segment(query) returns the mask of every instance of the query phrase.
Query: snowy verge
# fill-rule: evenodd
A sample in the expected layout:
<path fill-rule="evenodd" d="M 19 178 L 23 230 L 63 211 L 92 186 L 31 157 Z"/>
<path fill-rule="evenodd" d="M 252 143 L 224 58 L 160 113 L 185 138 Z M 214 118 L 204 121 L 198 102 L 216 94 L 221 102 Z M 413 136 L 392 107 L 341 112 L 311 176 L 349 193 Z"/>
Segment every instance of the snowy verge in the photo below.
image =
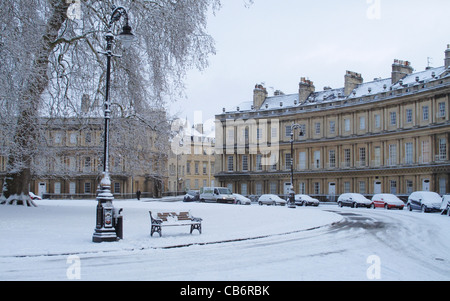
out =
<path fill-rule="evenodd" d="M 124 224 L 124 239 L 116 242 L 99 244 L 91 242 L 95 226 L 96 201 L 90 200 L 38 200 L 38 208 L 29 208 L 21 206 L 0 206 L 0 256 L 12 257 L 29 256 L 45 256 L 93 253 L 115 251 L 130 251 L 157 248 L 164 248 L 189 245 L 214 243 L 271 236 L 307 230 L 325 226 L 341 221 L 343 217 L 337 214 L 320 210 L 301 207 L 290 209 L 286 207 L 260 206 L 256 205 L 242 206 L 223 204 L 214 204 L 153 201 L 141 202 L 134 200 L 116 200 L 113 205 L 117 208 L 123 208 Z M 162 238 L 157 234 L 150 238 L 150 221 L 149 210 L 154 211 L 162 211 L 169 210 L 173 211 L 190 210 L 193 216 L 203 218 L 201 236 L 196 230 L 191 236 L 189 227 L 167 227 L 162 229 Z"/>

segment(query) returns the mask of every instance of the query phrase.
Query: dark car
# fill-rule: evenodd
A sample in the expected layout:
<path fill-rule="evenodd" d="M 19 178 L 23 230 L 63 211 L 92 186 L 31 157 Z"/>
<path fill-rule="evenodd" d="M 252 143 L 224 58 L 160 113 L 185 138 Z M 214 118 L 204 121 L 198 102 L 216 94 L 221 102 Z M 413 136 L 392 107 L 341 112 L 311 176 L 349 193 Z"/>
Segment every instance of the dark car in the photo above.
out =
<path fill-rule="evenodd" d="M 184 197 L 183 201 L 186 202 L 190 202 L 199 201 L 199 191 L 193 190 L 189 190 Z"/>

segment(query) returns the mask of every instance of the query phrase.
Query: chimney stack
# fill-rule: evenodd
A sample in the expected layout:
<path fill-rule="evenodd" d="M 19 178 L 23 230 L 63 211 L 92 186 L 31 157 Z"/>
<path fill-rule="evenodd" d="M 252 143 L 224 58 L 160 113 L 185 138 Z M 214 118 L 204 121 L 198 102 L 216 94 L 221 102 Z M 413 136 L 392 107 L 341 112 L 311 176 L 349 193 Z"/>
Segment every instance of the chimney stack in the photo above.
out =
<path fill-rule="evenodd" d="M 354 72 L 350 71 L 346 71 L 345 80 L 344 96 L 349 96 L 356 87 L 357 89 L 357 86 L 363 83 L 363 79 L 361 74 Z"/>
<path fill-rule="evenodd" d="M 253 98 L 253 107 L 257 110 L 259 110 L 264 102 L 268 95 L 266 88 L 262 87 L 264 86 L 260 84 L 256 84 L 253 93 L 254 93 Z"/>
<path fill-rule="evenodd" d="M 300 103 L 304 103 L 308 98 L 311 94 L 315 92 L 315 87 L 312 81 L 308 80 L 304 77 L 302 77 L 299 84 L 299 101 Z"/>
<path fill-rule="evenodd" d="M 445 52 L 445 67 L 446 69 L 450 68 L 450 43 L 449 45 L 448 43 L 447 48 Z"/>
<path fill-rule="evenodd" d="M 392 67 L 392 84 L 395 84 L 408 75 L 412 74 L 413 73 L 413 69 L 410 62 L 408 61 L 404 61 L 396 59 L 395 58 L 393 66 Z"/>

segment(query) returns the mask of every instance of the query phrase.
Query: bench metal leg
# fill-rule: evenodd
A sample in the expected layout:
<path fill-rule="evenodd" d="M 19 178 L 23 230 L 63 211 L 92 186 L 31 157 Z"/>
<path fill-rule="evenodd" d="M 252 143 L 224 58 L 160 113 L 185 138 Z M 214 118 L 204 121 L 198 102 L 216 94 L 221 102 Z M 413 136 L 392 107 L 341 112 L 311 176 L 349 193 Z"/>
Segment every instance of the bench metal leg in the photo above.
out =
<path fill-rule="evenodd" d="M 202 233 L 201 226 L 200 222 L 199 224 L 192 224 L 191 226 L 190 233 L 191 235 L 194 229 L 198 230 L 200 234 Z"/>
<path fill-rule="evenodd" d="M 151 228 L 151 238 L 155 232 L 159 233 L 160 238 L 162 235 L 161 230 L 161 226 L 157 225 L 152 225 Z"/>

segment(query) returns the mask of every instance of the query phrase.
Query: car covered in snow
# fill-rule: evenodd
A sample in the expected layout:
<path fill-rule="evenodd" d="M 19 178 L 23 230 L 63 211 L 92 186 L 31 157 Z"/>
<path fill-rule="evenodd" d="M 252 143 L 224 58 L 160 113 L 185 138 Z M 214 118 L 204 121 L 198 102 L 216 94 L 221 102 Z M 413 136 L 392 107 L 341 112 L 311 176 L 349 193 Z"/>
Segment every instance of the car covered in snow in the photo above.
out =
<path fill-rule="evenodd" d="M 199 201 L 200 199 L 199 195 L 199 191 L 194 190 L 191 190 L 187 191 L 183 199 L 183 202 L 190 202 Z"/>
<path fill-rule="evenodd" d="M 408 198 L 407 207 L 409 211 L 415 210 L 419 210 L 423 212 L 436 212 L 440 211 L 442 199 L 438 193 L 427 191 L 416 191 L 411 194 Z"/>
<path fill-rule="evenodd" d="M 368 208 L 372 207 L 372 201 L 366 198 L 366 197 L 361 194 L 357 193 L 345 193 L 340 195 L 337 201 L 339 207 L 347 206 L 355 208 L 360 207 L 364 207 Z"/>
<path fill-rule="evenodd" d="M 282 206 L 286 205 L 287 201 L 281 198 L 277 195 L 273 194 L 264 194 L 259 197 L 258 202 L 259 205 L 264 205 L 264 204 L 268 205 L 272 205 L 276 206 L 277 205 L 282 205 Z"/>
<path fill-rule="evenodd" d="M 319 200 L 311 197 L 311 196 L 303 194 L 296 194 L 295 197 L 295 204 L 299 206 L 319 206 L 320 202 Z"/>
<path fill-rule="evenodd" d="M 240 194 L 233 193 L 233 197 L 234 196 L 236 200 L 235 199 L 235 204 L 240 205 L 249 205 L 251 204 L 251 200 L 248 198 Z"/>
<path fill-rule="evenodd" d="M 447 194 L 442 197 L 441 209 L 440 207 L 442 215 L 443 214 L 448 214 L 446 215 L 450 216 L 450 194 Z"/>
<path fill-rule="evenodd" d="M 404 209 L 405 203 L 396 196 L 392 194 L 375 194 L 372 198 L 373 206 L 388 209 L 396 208 L 402 210 Z"/>

